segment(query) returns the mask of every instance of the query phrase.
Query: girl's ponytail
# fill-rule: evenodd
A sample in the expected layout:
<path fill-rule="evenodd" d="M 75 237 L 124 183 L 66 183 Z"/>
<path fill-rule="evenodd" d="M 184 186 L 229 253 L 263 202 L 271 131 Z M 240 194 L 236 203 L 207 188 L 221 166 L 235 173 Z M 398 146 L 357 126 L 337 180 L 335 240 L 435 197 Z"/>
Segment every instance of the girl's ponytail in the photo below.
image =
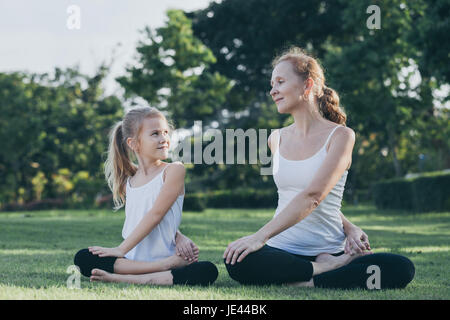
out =
<path fill-rule="evenodd" d="M 137 170 L 135 164 L 131 161 L 125 140 L 123 136 L 122 127 L 123 121 L 117 122 L 109 134 L 109 142 L 108 155 L 104 167 L 105 176 L 109 187 L 113 194 L 114 210 L 118 210 L 123 206 L 125 202 L 126 186 L 127 178 L 134 175 Z"/>
<path fill-rule="evenodd" d="M 139 146 L 139 137 L 143 120 L 147 118 L 161 117 L 167 121 L 162 112 L 155 108 L 151 107 L 138 107 L 129 110 L 125 115 L 122 121 L 117 122 L 109 133 L 109 143 L 107 159 L 104 165 L 104 173 L 109 187 L 113 193 L 114 211 L 119 209 L 125 204 L 126 188 L 127 178 L 133 176 L 137 173 L 137 165 L 131 159 L 132 150 L 128 146 L 126 142 L 128 138 L 134 138 Z M 172 129 L 171 125 L 168 126 Z"/>

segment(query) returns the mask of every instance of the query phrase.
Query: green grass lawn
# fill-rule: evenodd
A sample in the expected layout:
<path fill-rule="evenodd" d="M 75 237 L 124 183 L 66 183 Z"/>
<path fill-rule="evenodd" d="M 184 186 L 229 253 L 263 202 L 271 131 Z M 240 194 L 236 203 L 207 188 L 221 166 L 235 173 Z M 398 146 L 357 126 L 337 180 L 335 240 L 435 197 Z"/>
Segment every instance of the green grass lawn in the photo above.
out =
<path fill-rule="evenodd" d="M 182 286 L 166 287 L 103 283 L 90 283 L 88 278 L 81 277 L 81 289 L 68 289 L 66 283 L 68 277 L 67 268 L 73 264 L 73 257 L 77 250 L 91 245 L 116 246 L 121 242 L 121 231 L 124 218 L 123 211 L 115 213 L 104 210 L 21 212 L 9 213 L 0 213 L 0 299 L 227 299 L 419 299 L 450 299 L 450 277 L 449 272 L 450 254 L 449 237 L 450 213 L 409 214 L 401 212 L 378 211 L 370 206 L 348 207 L 343 208 L 344 214 L 367 233 L 374 252 L 390 252 L 404 255 L 412 260 L 416 268 L 415 278 L 404 290 L 336 290 L 312 288 L 297 288 L 286 286 L 242 286 L 229 278 L 222 260 L 222 255 L 228 243 L 240 237 L 254 232 L 272 217 L 274 210 L 209 209 L 201 213 L 185 212 L 180 229 L 200 247 L 200 260 L 209 260 L 215 263 L 219 270 L 219 276 L 215 284 L 207 288 Z"/>

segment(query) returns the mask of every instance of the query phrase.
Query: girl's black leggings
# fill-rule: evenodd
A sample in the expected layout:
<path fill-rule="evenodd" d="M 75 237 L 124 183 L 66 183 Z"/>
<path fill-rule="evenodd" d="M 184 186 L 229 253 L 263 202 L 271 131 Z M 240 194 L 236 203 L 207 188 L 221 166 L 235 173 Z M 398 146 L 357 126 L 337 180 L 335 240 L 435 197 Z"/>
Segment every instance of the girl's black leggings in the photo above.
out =
<path fill-rule="evenodd" d="M 186 266 L 170 270 L 173 277 L 173 284 L 192 285 L 200 285 L 204 286 L 211 285 L 217 279 L 218 275 L 217 267 L 212 263 L 208 261 L 198 261 L 200 262 L 195 262 Z M 87 277 L 91 277 L 91 271 L 96 268 L 112 273 L 114 273 L 114 264 L 117 258 L 115 257 L 100 257 L 89 252 L 89 249 L 82 249 L 76 253 L 74 260 L 74 264 L 79 267 L 81 274 Z"/>
<path fill-rule="evenodd" d="M 259 250 L 250 254 L 240 262 L 233 265 L 225 264 L 231 278 L 243 284 L 265 285 L 298 282 L 306 282 L 313 278 L 314 287 L 348 289 L 352 288 L 373 289 L 375 285 L 376 289 L 404 288 L 413 279 L 415 272 L 414 264 L 407 258 L 401 255 L 386 253 L 376 253 L 356 258 L 348 264 L 340 268 L 313 276 L 313 267 L 311 262 L 315 260 L 315 256 L 304 256 L 292 254 L 277 248 L 266 245 Z M 378 288 L 374 277 L 378 271 L 380 288 Z M 343 254 L 342 252 L 334 255 L 337 256 Z"/>

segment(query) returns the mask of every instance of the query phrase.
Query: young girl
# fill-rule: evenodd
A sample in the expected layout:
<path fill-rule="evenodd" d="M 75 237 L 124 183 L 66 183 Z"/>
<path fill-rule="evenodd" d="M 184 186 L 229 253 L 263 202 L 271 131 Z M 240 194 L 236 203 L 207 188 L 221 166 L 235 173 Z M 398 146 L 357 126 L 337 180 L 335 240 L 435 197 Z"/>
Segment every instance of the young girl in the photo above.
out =
<path fill-rule="evenodd" d="M 108 248 L 93 246 L 79 251 L 75 256 L 74 261 L 83 275 L 90 277 L 91 281 L 122 282 L 142 284 L 170 285 L 174 284 L 205 285 L 213 284 L 218 275 L 217 267 L 211 262 L 198 262 L 199 250 L 193 242 L 178 231 L 184 197 L 184 186 L 185 168 L 181 162 L 167 163 L 162 160 L 168 159 L 168 150 L 170 145 L 169 132 L 169 125 L 164 115 L 155 108 L 144 107 L 130 110 L 121 121 L 116 124 L 110 135 L 108 158 L 105 164 L 105 176 L 112 191 L 116 211 L 125 204 L 126 217 L 122 232 L 124 240 L 118 247 Z M 137 167 L 129 157 L 133 152 L 138 161 Z"/>

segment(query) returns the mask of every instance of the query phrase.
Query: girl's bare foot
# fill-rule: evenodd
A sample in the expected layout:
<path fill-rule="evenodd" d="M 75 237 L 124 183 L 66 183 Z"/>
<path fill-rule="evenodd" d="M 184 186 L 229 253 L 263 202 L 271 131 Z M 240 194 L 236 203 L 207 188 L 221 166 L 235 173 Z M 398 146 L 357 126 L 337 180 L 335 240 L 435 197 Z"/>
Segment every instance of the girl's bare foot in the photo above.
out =
<path fill-rule="evenodd" d="M 109 273 L 103 270 L 97 269 L 93 269 L 90 279 L 93 282 L 97 281 L 106 282 L 120 282 L 134 284 L 140 284 L 163 285 L 173 285 L 173 277 L 170 271 L 157 272 L 148 274 L 128 275 Z"/>
<path fill-rule="evenodd" d="M 189 264 L 193 263 L 193 261 L 189 261 L 182 258 L 182 257 L 175 254 L 176 255 L 171 256 L 168 258 L 167 259 L 167 270 L 171 270 L 177 268 L 189 265 Z"/>
<path fill-rule="evenodd" d="M 107 272 L 103 270 L 99 269 L 93 269 L 91 272 L 92 274 L 90 278 L 90 281 L 93 282 L 97 281 L 106 282 L 119 282 L 116 276 L 118 276 L 116 274 Z"/>

